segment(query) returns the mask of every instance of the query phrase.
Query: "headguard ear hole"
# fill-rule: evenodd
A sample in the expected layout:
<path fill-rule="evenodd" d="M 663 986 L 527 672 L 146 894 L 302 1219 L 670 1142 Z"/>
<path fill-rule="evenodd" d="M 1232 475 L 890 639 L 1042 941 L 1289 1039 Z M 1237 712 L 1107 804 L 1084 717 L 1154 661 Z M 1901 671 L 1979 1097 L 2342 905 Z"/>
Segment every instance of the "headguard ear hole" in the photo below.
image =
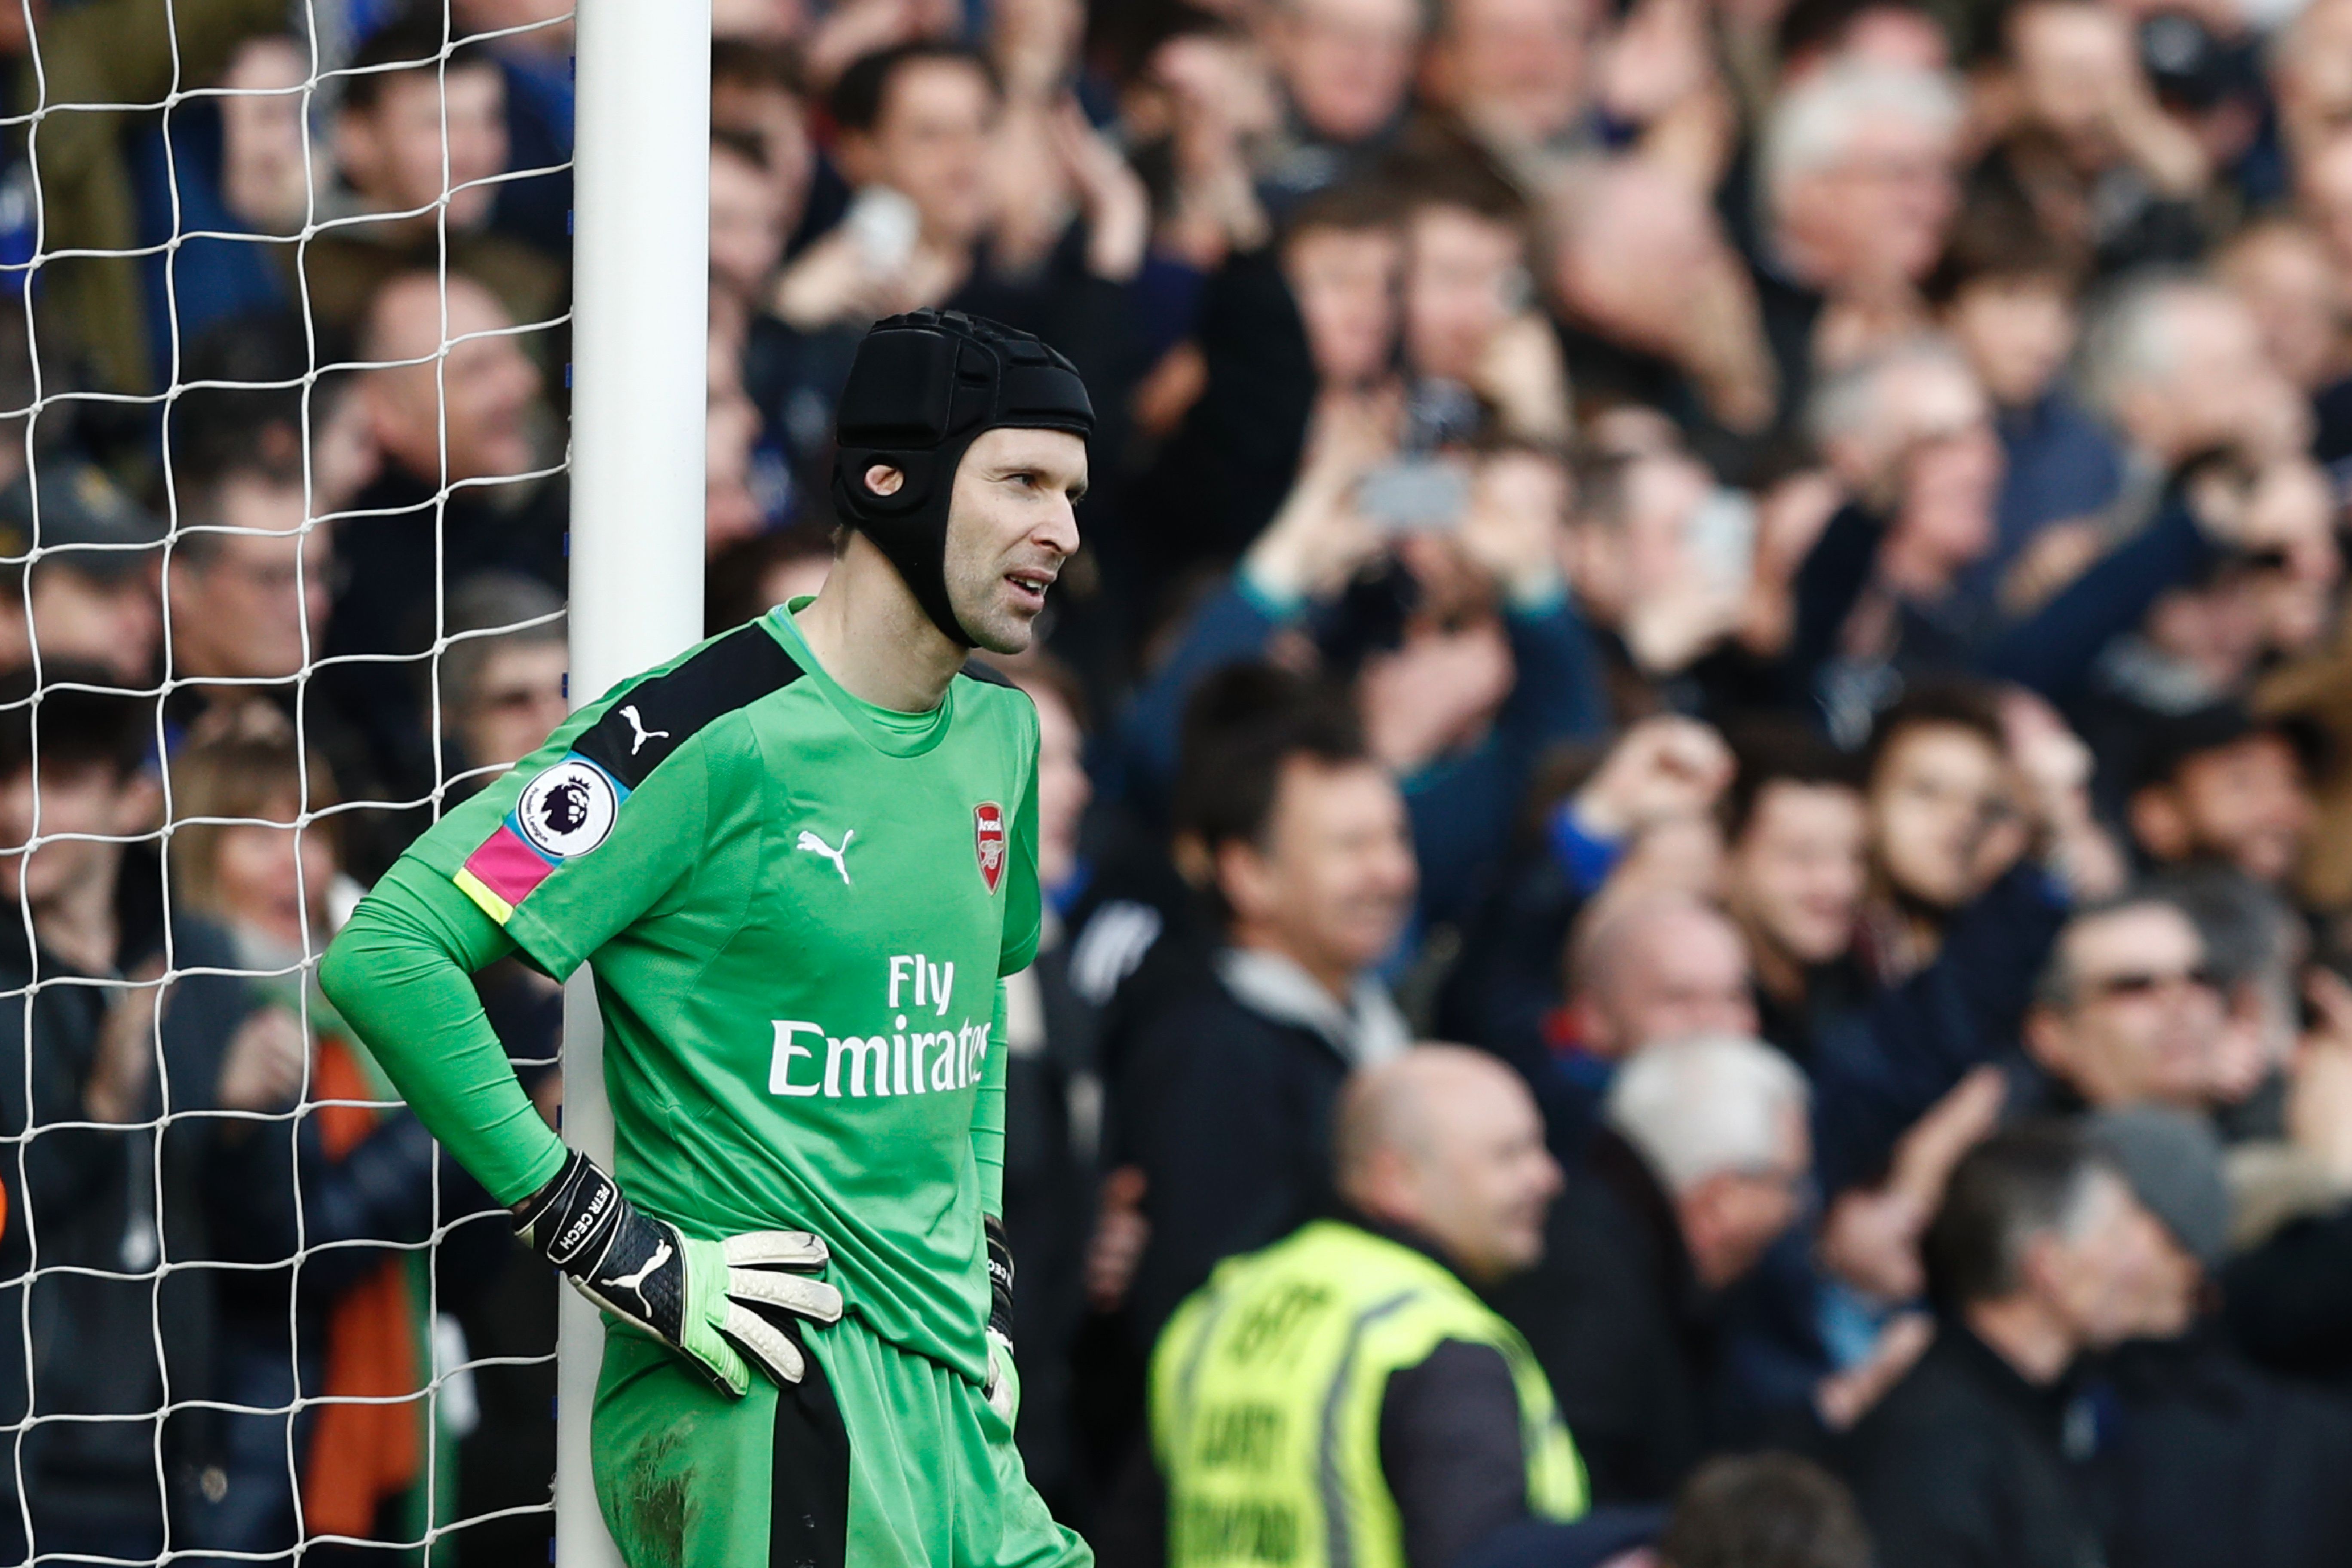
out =
<path fill-rule="evenodd" d="M 869 466 L 861 478 L 865 488 L 877 497 L 888 497 L 896 494 L 903 488 L 907 477 L 903 470 L 890 465 L 877 462 Z"/>

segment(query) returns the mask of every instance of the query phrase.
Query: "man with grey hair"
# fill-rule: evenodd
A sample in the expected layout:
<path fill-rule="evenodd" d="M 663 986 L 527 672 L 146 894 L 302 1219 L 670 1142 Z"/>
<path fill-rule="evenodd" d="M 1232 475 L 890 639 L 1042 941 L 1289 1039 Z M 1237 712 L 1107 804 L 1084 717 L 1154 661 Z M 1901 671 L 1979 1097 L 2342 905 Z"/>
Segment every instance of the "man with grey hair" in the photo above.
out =
<path fill-rule="evenodd" d="M 1831 300 L 1880 309 L 1905 298 L 1935 265 L 1955 208 L 1960 100 L 1948 76 L 1926 70 L 1856 61 L 1834 67 L 1796 86 L 1777 101 L 1764 128 L 1760 157 L 1765 267 L 1770 272 Z"/>
<path fill-rule="evenodd" d="M 1813 391 L 1807 410 L 1809 432 L 1849 498 L 1815 543 L 1797 578 L 1790 663 L 1824 710 L 1832 734 L 1846 738 L 1865 732 L 1878 705 L 1907 678 L 1966 667 L 1988 627 L 1982 606 L 1964 591 L 1969 570 L 1997 544 L 1997 510 L 2006 464 L 1989 397 L 1971 365 L 1948 339 L 1924 333 L 1896 339 L 1826 374 Z"/>
<path fill-rule="evenodd" d="M 1543 1365 L 1584 1458 L 1596 1503 L 1661 1502 L 1717 1443 L 1722 1376 L 1717 1346 L 1723 1296 L 1799 1217 L 1809 1172 L 1808 1087 L 1782 1054 L 1750 1037 L 1711 1035 L 1648 1045 L 1619 1068 L 1584 1164 L 1553 1210 L 1541 1264 L 1496 1294 L 1496 1304 L 1523 1331 Z"/>
<path fill-rule="evenodd" d="M 1846 1468 L 1884 1561 L 1908 1568 L 2078 1568 L 2103 1561 L 2102 1547 L 2068 1470 L 2071 1407 L 2061 1381 L 2081 1353 L 2114 1345 L 2143 1330 L 2165 1261 L 2165 1234 L 2108 1157 L 2068 1126 L 2025 1125 L 1990 1139 L 1960 1160 L 1925 1242 L 1926 1265 L 1938 1323 L 1934 1344 L 1853 1432 Z"/>
<path fill-rule="evenodd" d="M 2144 478 L 2166 479 L 2193 458 L 2223 449 L 2254 462 L 2300 454 L 2312 432 L 2309 408 L 2267 355 L 2253 315 L 2235 294 L 2198 274 L 2172 268 L 2151 268 L 2127 276 L 2114 286 L 2093 310 L 2079 348 L 2077 376 L 2085 399 L 2112 429 Z"/>

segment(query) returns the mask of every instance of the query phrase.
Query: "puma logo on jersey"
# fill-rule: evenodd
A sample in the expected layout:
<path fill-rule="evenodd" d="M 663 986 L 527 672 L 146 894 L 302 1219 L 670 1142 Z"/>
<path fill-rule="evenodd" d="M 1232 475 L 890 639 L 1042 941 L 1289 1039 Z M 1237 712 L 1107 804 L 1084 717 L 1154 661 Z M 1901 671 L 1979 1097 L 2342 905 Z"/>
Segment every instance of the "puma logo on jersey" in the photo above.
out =
<path fill-rule="evenodd" d="M 840 847 L 836 848 L 825 843 L 824 839 L 812 831 L 803 829 L 795 844 L 797 850 L 817 854 L 832 861 L 845 886 L 851 885 L 851 879 L 845 866 L 845 853 L 856 831 L 853 828 L 845 831 Z"/>
<path fill-rule="evenodd" d="M 635 735 L 630 754 L 635 756 L 648 740 L 658 738 L 670 738 L 670 731 L 664 730 L 647 731 L 644 725 L 638 709 L 634 705 L 625 705 L 617 710 L 628 723 Z"/>

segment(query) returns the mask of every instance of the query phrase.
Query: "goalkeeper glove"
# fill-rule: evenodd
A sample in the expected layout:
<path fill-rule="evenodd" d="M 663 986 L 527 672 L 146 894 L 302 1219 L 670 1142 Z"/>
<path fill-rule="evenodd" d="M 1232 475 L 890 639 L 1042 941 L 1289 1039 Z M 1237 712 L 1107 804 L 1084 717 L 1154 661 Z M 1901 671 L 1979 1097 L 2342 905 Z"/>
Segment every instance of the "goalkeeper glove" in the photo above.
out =
<path fill-rule="evenodd" d="M 576 1151 L 552 1181 L 520 1207 L 517 1233 L 592 1300 L 678 1352 L 716 1384 L 737 1397 L 749 1392 L 751 1373 L 747 1354 L 779 1384 L 796 1384 L 805 1373 L 803 1353 L 787 1334 L 759 1310 L 772 1309 L 827 1324 L 842 1315 L 843 1300 L 835 1287 L 810 1277 L 825 1265 L 829 1254 L 823 1239 L 804 1231 L 760 1231 L 715 1241 L 688 1238 L 672 1225 L 637 1210 L 607 1174 Z"/>
<path fill-rule="evenodd" d="M 983 1397 L 1009 1424 L 1015 1419 L 1020 1388 L 1012 1356 L 1012 1290 L 1014 1269 L 1007 1238 L 1001 1218 L 983 1215 L 991 1295 L 991 1310 L 985 1331 L 991 1359 Z"/>

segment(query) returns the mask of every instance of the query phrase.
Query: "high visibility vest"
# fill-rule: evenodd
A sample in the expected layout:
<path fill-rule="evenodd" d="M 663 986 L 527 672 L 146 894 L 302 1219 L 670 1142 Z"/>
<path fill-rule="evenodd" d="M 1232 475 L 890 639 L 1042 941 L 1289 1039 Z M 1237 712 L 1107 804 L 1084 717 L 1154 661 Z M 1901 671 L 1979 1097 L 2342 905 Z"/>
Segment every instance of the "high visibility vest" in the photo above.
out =
<path fill-rule="evenodd" d="M 1447 1269 L 1418 1251 L 1348 1224 L 1318 1220 L 1263 1251 L 1228 1260 L 1175 1313 L 1154 1351 L 1150 1376 L 1151 1434 L 1169 1494 L 1169 1568 L 1406 1568 L 1399 1514 L 1379 1461 L 1380 1409 L 1391 1373 L 1417 1365 L 1447 1339 L 1490 1346 L 1505 1356 L 1516 1385 L 1530 1515 L 1563 1521 L 1580 1516 L 1588 1506 L 1584 1473 L 1542 1373 L 1520 1335 Z"/>

